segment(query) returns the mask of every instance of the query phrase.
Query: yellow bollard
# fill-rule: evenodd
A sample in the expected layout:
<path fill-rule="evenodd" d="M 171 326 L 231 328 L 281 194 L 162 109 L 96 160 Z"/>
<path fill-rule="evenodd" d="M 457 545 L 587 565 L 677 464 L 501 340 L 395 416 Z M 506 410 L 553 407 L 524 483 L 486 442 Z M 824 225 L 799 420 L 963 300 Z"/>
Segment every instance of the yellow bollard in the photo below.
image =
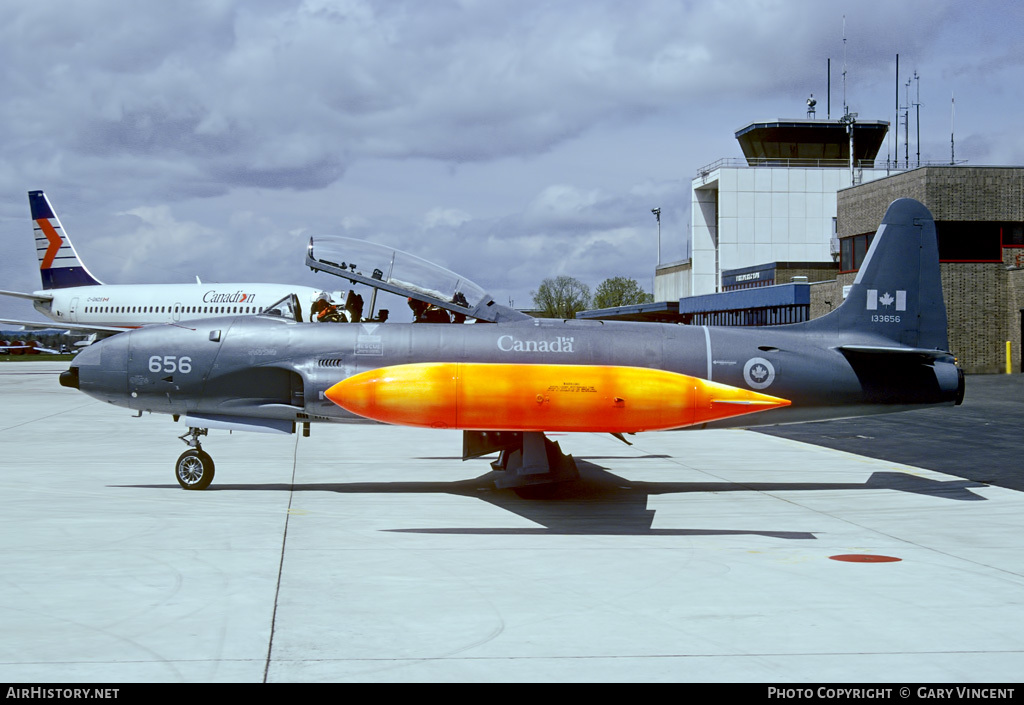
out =
<path fill-rule="evenodd" d="M 1006 341 L 1006 355 L 1005 370 L 1006 374 L 1011 374 L 1012 372 L 1011 340 Z"/>

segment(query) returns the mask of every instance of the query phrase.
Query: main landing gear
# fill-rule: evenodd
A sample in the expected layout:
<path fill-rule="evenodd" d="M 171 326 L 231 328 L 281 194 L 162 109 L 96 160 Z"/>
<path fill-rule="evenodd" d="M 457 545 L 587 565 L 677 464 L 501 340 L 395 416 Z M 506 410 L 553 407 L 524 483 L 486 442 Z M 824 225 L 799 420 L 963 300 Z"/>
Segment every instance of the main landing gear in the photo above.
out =
<path fill-rule="evenodd" d="M 503 473 L 494 482 L 499 489 L 512 489 L 518 492 L 534 486 L 544 486 L 579 480 L 579 472 L 572 456 L 564 454 L 557 443 L 550 440 L 542 432 L 474 431 L 463 431 L 463 460 L 488 454 L 496 450 L 500 452 L 498 459 L 491 464 L 492 468 Z"/>
<path fill-rule="evenodd" d="M 178 437 L 190 447 L 177 460 L 175 468 L 175 477 L 182 488 L 188 490 L 202 490 L 207 488 L 213 480 L 215 472 L 215 466 L 212 458 L 209 454 L 202 450 L 199 438 L 208 434 L 208 429 L 202 428 L 190 427 L 188 432 Z"/>

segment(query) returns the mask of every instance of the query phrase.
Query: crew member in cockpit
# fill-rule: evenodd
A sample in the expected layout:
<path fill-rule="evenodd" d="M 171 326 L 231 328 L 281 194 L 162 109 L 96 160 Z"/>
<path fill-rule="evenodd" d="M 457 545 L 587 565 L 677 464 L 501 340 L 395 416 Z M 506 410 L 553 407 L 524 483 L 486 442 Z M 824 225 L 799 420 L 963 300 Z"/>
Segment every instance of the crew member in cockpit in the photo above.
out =
<path fill-rule="evenodd" d="M 421 300 L 409 297 L 408 304 L 413 313 L 414 318 L 414 322 L 437 323 L 450 323 L 451 319 L 447 311 L 437 306 Z"/>
<path fill-rule="evenodd" d="M 451 323 L 449 312 L 435 305 L 429 305 L 422 320 L 429 323 Z"/>
<path fill-rule="evenodd" d="M 318 322 L 342 322 L 343 319 L 337 306 L 331 300 L 328 294 L 325 292 L 320 294 L 311 306 L 310 320 Z"/>
<path fill-rule="evenodd" d="M 412 312 L 413 316 L 413 322 L 422 322 L 424 314 L 428 305 L 426 302 L 410 297 L 406 300 Z"/>
<path fill-rule="evenodd" d="M 468 303 L 464 295 L 461 291 L 457 291 L 452 299 L 452 303 L 456 304 L 463 307 L 468 308 Z M 461 324 L 465 322 L 466 318 L 464 314 L 457 312 L 453 312 L 451 315 L 451 319 L 452 323 Z"/>

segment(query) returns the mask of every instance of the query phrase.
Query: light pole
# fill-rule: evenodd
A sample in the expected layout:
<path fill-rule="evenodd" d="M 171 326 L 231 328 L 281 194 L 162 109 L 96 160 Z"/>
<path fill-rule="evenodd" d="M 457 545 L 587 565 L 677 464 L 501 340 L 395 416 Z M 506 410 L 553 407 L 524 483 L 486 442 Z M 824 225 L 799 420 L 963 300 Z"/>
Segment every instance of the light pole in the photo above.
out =
<path fill-rule="evenodd" d="M 660 207 L 651 209 L 652 214 L 654 214 L 657 220 L 658 233 L 658 237 L 657 244 L 658 244 L 657 261 L 658 266 L 660 266 L 661 254 L 661 240 L 660 217 L 661 211 Z"/>

